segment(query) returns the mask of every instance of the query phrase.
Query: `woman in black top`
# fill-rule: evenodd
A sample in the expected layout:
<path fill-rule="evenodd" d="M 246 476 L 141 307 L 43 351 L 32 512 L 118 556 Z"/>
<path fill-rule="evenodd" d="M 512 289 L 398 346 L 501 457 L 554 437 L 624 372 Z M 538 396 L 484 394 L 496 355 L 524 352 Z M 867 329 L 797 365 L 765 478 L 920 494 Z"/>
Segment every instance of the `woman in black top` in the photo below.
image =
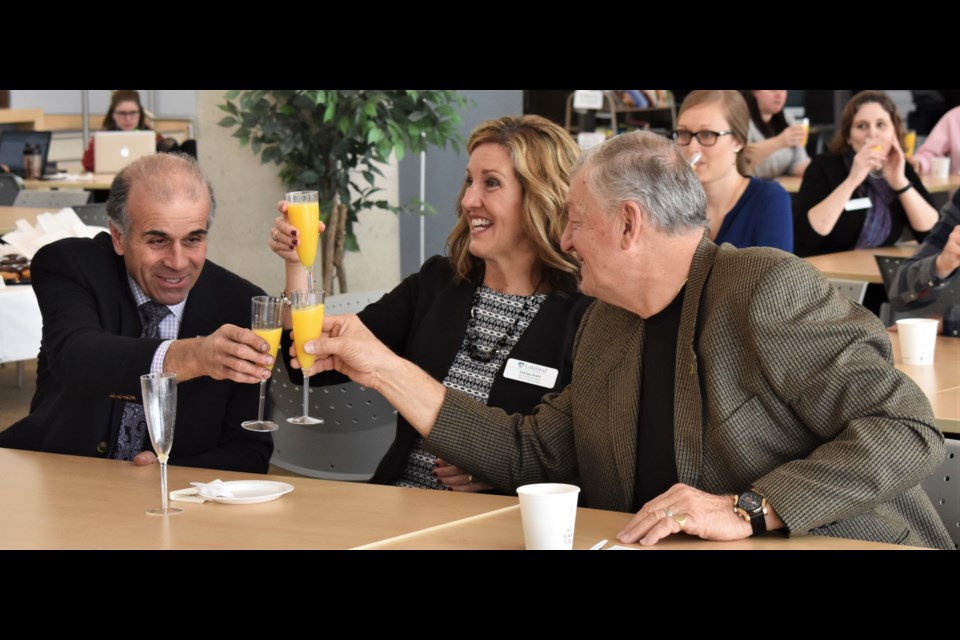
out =
<path fill-rule="evenodd" d="M 470 155 L 457 208 L 458 221 L 448 240 L 448 257 L 435 256 L 381 299 L 357 314 L 366 327 L 392 350 L 419 365 L 447 386 L 466 392 L 479 401 L 512 412 L 529 413 L 547 393 L 561 391 L 571 380 L 573 343 L 581 316 L 591 300 L 578 292 L 578 262 L 560 250 L 560 239 L 567 220 L 565 205 L 571 166 L 579 154 L 578 146 L 562 128 L 539 116 L 506 117 L 481 123 L 473 132 L 467 146 Z M 402 416 L 398 416 L 397 436 L 371 481 L 408 487 L 478 491 L 491 486 L 424 451 L 421 439 Z M 304 288 L 305 276 L 294 249 L 297 242 L 294 227 L 281 214 L 271 233 L 270 247 L 287 262 L 287 288 Z M 284 336 L 284 352 L 293 383 L 300 384 L 299 362 L 289 360 L 289 336 Z M 318 384 L 339 383 L 347 378 L 333 371 L 315 376 Z"/>
<path fill-rule="evenodd" d="M 794 208 L 794 242 L 796 255 L 809 256 L 892 244 L 898 240 L 906 225 L 919 240 L 937 223 L 938 215 L 918 176 L 906 162 L 903 150 L 903 124 L 894 104 L 886 94 L 876 91 L 863 91 L 854 96 L 844 108 L 840 129 L 830 146 L 830 153 L 817 157 L 806 170 Z"/>

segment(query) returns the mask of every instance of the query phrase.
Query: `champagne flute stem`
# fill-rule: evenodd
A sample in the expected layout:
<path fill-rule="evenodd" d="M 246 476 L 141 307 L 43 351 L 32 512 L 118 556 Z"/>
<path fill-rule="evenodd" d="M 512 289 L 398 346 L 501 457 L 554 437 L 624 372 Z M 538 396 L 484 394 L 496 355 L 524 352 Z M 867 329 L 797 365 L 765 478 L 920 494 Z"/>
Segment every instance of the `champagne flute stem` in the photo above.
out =
<path fill-rule="evenodd" d="M 167 463 L 160 463 L 161 471 L 161 480 L 162 502 L 162 509 L 165 514 L 168 510 L 168 499 L 169 501 L 167 486 Z"/>
<path fill-rule="evenodd" d="M 312 267 L 305 267 L 307 285 L 305 286 L 309 290 L 315 288 L 314 275 L 314 271 Z"/>
<path fill-rule="evenodd" d="M 309 376 L 304 375 L 303 392 L 303 413 L 304 417 L 308 417 L 308 406 L 309 380 Z"/>
<path fill-rule="evenodd" d="M 259 408 L 258 413 L 258 422 L 263 422 L 265 400 L 266 380 L 261 380 L 260 383 Z"/>

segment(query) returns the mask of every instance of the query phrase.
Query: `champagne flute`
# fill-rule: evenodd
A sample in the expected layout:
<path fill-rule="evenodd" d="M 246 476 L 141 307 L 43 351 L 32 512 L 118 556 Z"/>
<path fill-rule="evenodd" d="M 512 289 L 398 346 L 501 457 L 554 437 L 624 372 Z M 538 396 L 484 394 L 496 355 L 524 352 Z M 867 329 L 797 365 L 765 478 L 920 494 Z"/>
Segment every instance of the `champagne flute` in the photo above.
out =
<path fill-rule="evenodd" d="M 321 337 L 324 314 L 324 291 L 316 288 L 289 291 L 292 308 L 292 315 L 295 347 L 298 359 L 302 369 L 307 369 L 315 363 L 316 356 L 305 352 L 303 346 L 309 341 Z M 304 425 L 321 424 L 325 420 L 317 418 L 309 417 L 308 409 L 309 376 L 304 375 L 303 390 L 303 416 L 294 418 L 288 418 L 288 423 Z"/>
<path fill-rule="evenodd" d="M 162 507 L 146 511 L 147 515 L 172 515 L 182 513 L 182 509 L 169 507 L 169 496 L 167 488 L 167 463 L 173 443 L 176 413 L 177 385 L 176 375 L 171 373 L 141 375 L 141 379 L 144 411 L 151 441 L 160 463 L 161 475 Z"/>
<path fill-rule="evenodd" d="M 319 230 L 320 211 L 319 210 L 318 191 L 299 191 L 285 193 L 285 199 L 288 204 L 287 215 L 290 222 L 298 231 L 296 250 L 301 263 L 305 269 L 307 277 L 307 289 L 314 289 L 314 274 L 313 269 L 317 253 Z"/>
<path fill-rule="evenodd" d="M 252 298 L 251 311 L 251 329 L 259 337 L 268 342 L 269 346 L 269 353 L 276 363 L 282 331 L 282 321 L 284 306 L 284 298 L 275 296 L 256 296 Z M 274 431 L 279 428 L 277 424 L 263 419 L 267 380 L 261 378 L 258 416 L 257 420 L 242 421 L 241 426 L 246 430 L 266 432 Z"/>

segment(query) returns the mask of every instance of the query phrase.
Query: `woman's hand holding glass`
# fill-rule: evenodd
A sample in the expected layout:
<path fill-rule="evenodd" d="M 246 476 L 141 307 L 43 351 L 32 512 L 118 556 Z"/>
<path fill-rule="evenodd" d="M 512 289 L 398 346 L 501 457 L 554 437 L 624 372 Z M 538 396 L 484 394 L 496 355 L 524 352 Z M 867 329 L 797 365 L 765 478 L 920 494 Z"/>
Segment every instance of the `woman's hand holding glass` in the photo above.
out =
<path fill-rule="evenodd" d="M 784 148 L 803 146 L 805 142 L 807 131 L 802 123 L 797 123 L 786 128 L 777 136 L 780 140 L 781 144 Z"/>
<path fill-rule="evenodd" d="M 287 263 L 300 266 L 301 262 L 296 249 L 300 242 L 298 229 L 288 220 L 288 202 L 282 199 L 277 205 L 277 210 L 282 214 L 275 219 L 275 223 L 270 232 L 268 246 Z M 324 222 L 319 221 L 319 233 L 322 234 L 325 229 Z"/>
<path fill-rule="evenodd" d="M 873 175 L 876 177 L 882 177 L 885 156 L 883 152 L 883 147 L 879 142 L 868 139 L 861 149 L 855 153 L 849 175 L 852 180 L 858 185 L 867 179 L 868 175 Z"/>

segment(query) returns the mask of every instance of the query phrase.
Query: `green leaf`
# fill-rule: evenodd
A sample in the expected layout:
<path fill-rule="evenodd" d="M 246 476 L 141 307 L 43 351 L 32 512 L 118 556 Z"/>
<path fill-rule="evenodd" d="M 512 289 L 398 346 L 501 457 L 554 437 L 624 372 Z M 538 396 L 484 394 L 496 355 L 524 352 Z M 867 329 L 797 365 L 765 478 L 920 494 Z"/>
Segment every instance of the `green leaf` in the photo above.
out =
<path fill-rule="evenodd" d="M 305 185 L 312 185 L 317 183 L 319 178 L 318 174 L 314 171 L 309 169 L 304 171 L 298 176 L 298 180 Z"/>
<path fill-rule="evenodd" d="M 240 123 L 232 116 L 228 116 L 221 119 L 217 124 L 222 127 L 231 127 L 236 125 Z"/>
<path fill-rule="evenodd" d="M 367 138 L 367 142 L 374 144 L 378 143 L 384 139 L 384 135 L 382 130 L 378 128 L 374 128 L 369 131 Z"/>
<path fill-rule="evenodd" d="M 225 95 L 225 99 L 231 101 L 237 98 L 237 97 L 241 92 L 241 90 L 228 90 Z"/>
<path fill-rule="evenodd" d="M 394 151 L 396 158 L 398 162 L 402 160 L 405 153 L 405 149 L 402 141 L 398 141 L 394 147 Z"/>

